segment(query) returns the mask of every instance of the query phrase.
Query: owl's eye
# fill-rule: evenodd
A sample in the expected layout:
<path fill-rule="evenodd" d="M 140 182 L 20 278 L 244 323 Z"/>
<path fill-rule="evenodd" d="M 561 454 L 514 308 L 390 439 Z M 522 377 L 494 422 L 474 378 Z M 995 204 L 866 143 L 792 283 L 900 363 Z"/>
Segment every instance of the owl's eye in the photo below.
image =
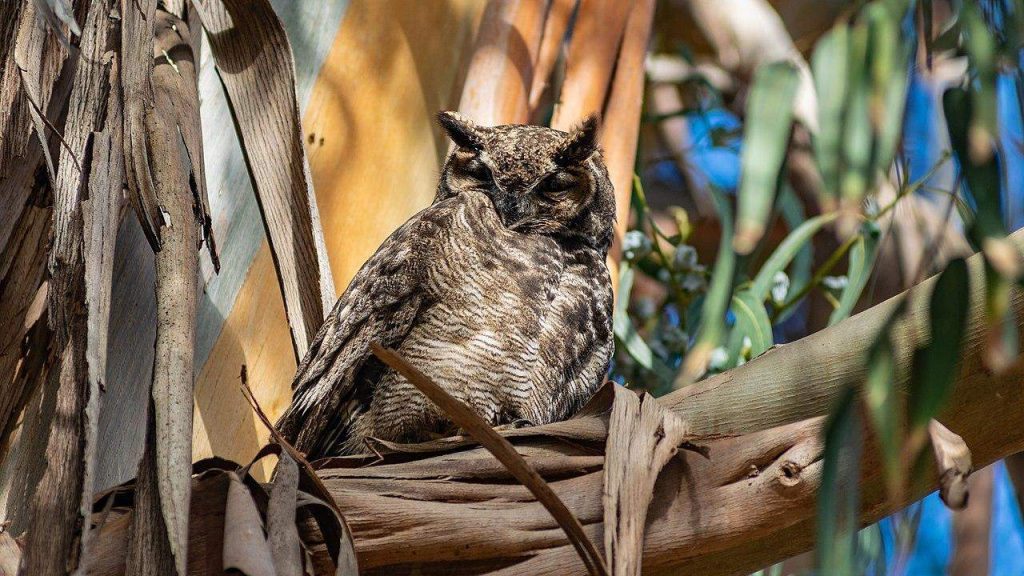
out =
<path fill-rule="evenodd" d="M 491 171 L 483 161 L 478 158 L 473 158 L 466 163 L 464 169 L 466 174 L 482 183 L 490 183 L 493 178 Z"/>
<path fill-rule="evenodd" d="M 571 174 L 566 172 L 557 172 L 547 177 L 538 185 L 537 190 L 545 197 L 551 200 L 559 200 L 563 198 L 573 189 L 577 186 L 578 182 L 577 178 Z"/>

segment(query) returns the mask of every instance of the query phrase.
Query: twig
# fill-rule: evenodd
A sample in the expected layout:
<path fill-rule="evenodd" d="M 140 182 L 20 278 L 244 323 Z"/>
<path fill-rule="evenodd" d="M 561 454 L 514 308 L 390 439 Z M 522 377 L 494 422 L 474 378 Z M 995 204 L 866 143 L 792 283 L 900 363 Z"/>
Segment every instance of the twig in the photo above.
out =
<path fill-rule="evenodd" d="M 538 473 L 525 460 L 505 438 L 500 435 L 467 405 L 456 399 L 430 378 L 411 365 L 395 351 L 385 348 L 376 342 L 371 342 L 371 350 L 376 357 L 403 376 L 444 412 L 454 423 L 465 431 L 495 456 L 519 482 L 523 484 L 551 514 L 565 532 L 591 574 L 598 575 L 607 575 L 608 571 L 603 559 L 585 533 L 579 521 Z"/>
<path fill-rule="evenodd" d="M 57 138 L 60 144 L 67 150 L 79 173 L 84 173 L 79 160 L 70 146 L 65 140 L 61 132 L 48 118 L 39 105 L 32 96 L 31 91 L 27 88 L 28 82 L 25 76 L 26 70 L 19 66 L 18 68 L 21 81 L 24 88 L 23 94 L 33 109 L 40 119 L 51 131 Z M 40 144 L 45 148 L 47 145 L 46 141 L 41 138 Z"/>

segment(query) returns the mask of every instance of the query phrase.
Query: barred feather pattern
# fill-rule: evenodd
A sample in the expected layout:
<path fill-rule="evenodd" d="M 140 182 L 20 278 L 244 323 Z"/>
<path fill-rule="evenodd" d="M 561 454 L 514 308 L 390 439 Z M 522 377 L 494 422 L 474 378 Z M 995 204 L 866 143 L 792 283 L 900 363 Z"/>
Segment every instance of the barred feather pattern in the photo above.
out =
<path fill-rule="evenodd" d="M 494 426 L 524 420 L 537 425 L 566 418 L 578 410 L 603 381 L 612 353 L 612 283 L 605 263 L 607 244 L 603 229 L 595 240 L 579 236 L 583 215 L 592 211 L 576 209 L 545 215 L 575 227 L 571 233 L 552 224 L 518 226 L 499 208 L 511 193 L 524 198 L 535 184 L 557 167 L 547 163 L 559 150 L 559 141 L 577 143 L 580 137 L 544 128 L 543 149 L 523 170 L 515 186 L 502 185 L 498 172 L 503 167 L 485 156 L 495 174 L 492 182 L 475 183 L 460 173 L 460 158 L 472 160 L 484 151 L 455 151 L 445 166 L 435 203 L 413 217 L 389 237 L 361 269 L 329 315 L 300 366 L 293 384 L 293 400 L 277 427 L 311 458 L 366 452 L 368 437 L 398 442 L 416 442 L 456 432 L 448 419 L 408 381 L 378 361 L 368 350 L 372 340 L 395 349 L 455 397 L 469 405 Z M 589 175 L 582 182 L 591 189 L 578 195 L 587 206 L 603 206 L 611 192 L 598 152 L 592 150 L 578 167 Z M 470 128 L 476 132 L 463 136 L 468 143 L 484 145 L 505 127 Z M 513 126 L 520 147 L 523 133 L 538 140 L 537 131 Z M 612 216 L 601 215 L 610 230 Z M 521 163 L 524 155 L 508 158 Z"/>

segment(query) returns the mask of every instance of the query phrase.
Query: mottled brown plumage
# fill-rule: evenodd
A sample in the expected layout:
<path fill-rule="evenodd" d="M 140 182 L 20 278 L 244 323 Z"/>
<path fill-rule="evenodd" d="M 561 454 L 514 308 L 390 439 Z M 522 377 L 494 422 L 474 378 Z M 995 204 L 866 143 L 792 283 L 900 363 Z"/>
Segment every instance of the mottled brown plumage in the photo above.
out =
<path fill-rule="evenodd" d="M 453 113 L 441 113 L 439 120 L 456 145 L 443 168 L 434 203 L 396 230 L 360 270 L 330 313 L 296 375 L 293 402 L 277 425 L 283 433 L 312 458 L 366 451 L 365 441 L 369 436 L 397 442 L 419 441 L 453 432 L 451 423 L 406 380 L 379 362 L 368 350 L 372 340 L 391 347 L 494 425 L 525 421 L 538 424 L 564 419 L 574 413 L 602 382 L 612 351 L 612 291 L 605 259 L 613 232 L 614 194 L 596 143 L 596 123 L 592 118 L 571 133 L 535 126 L 479 127 Z"/>

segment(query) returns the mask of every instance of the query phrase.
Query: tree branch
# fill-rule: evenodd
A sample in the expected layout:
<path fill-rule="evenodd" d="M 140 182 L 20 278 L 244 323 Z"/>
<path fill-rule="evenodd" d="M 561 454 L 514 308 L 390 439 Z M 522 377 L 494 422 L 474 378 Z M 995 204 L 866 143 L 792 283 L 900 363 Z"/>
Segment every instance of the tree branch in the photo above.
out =
<path fill-rule="evenodd" d="M 863 380 L 868 349 L 899 303 L 895 298 L 808 338 L 773 350 L 752 362 L 660 399 L 661 404 L 683 419 L 696 436 L 710 438 L 711 459 L 684 453 L 670 461 L 657 480 L 646 527 L 643 562 L 644 574 L 743 574 L 813 547 L 815 499 L 821 480 L 823 443 L 818 432 L 837 393 Z M 483 449 L 457 437 L 414 446 L 388 445 L 380 456 L 338 459 L 321 463 L 320 475 L 352 527 L 362 574 L 420 573 L 503 574 L 578 574 L 584 571 L 575 551 L 546 509 Z M 1020 362 L 998 376 L 984 371 L 982 362 L 985 328 L 982 259 L 972 256 L 969 322 L 956 390 L 940 421 L 967 442 L 978 468 L 1024 448 L 1024 392 L 1019 385 L 1024 369 Z M 603 537 L 603 452 L 613 394 L 606 387 L 577 417 L 565 422 L 505 433 L 579 520 L 590 539 Z M 871 523 L 935 489 L 940 481 L 934 471 L 909 488 L 897 502 L 887 499 L 879 458 L 869 443 L 861 470 L 861 522 Z M 906 383 L 912 351 L 927 341 L 927 302 L 936 280 L 930 279 L 901 296 L 909 299 L 906 317 L 895 324 L 895 356 L 901 388 Z M 109 555 L 92 561 L 96 574 L 115 574 L 125 532 L 125 523 L 110 522 L 97 537 L 96 549 Z M 1024 298 L 1015 293 L 1012 303 L 1018 319 L 1024 317 Z M 211 521 L 209 511 L 195 521 Z"/>

